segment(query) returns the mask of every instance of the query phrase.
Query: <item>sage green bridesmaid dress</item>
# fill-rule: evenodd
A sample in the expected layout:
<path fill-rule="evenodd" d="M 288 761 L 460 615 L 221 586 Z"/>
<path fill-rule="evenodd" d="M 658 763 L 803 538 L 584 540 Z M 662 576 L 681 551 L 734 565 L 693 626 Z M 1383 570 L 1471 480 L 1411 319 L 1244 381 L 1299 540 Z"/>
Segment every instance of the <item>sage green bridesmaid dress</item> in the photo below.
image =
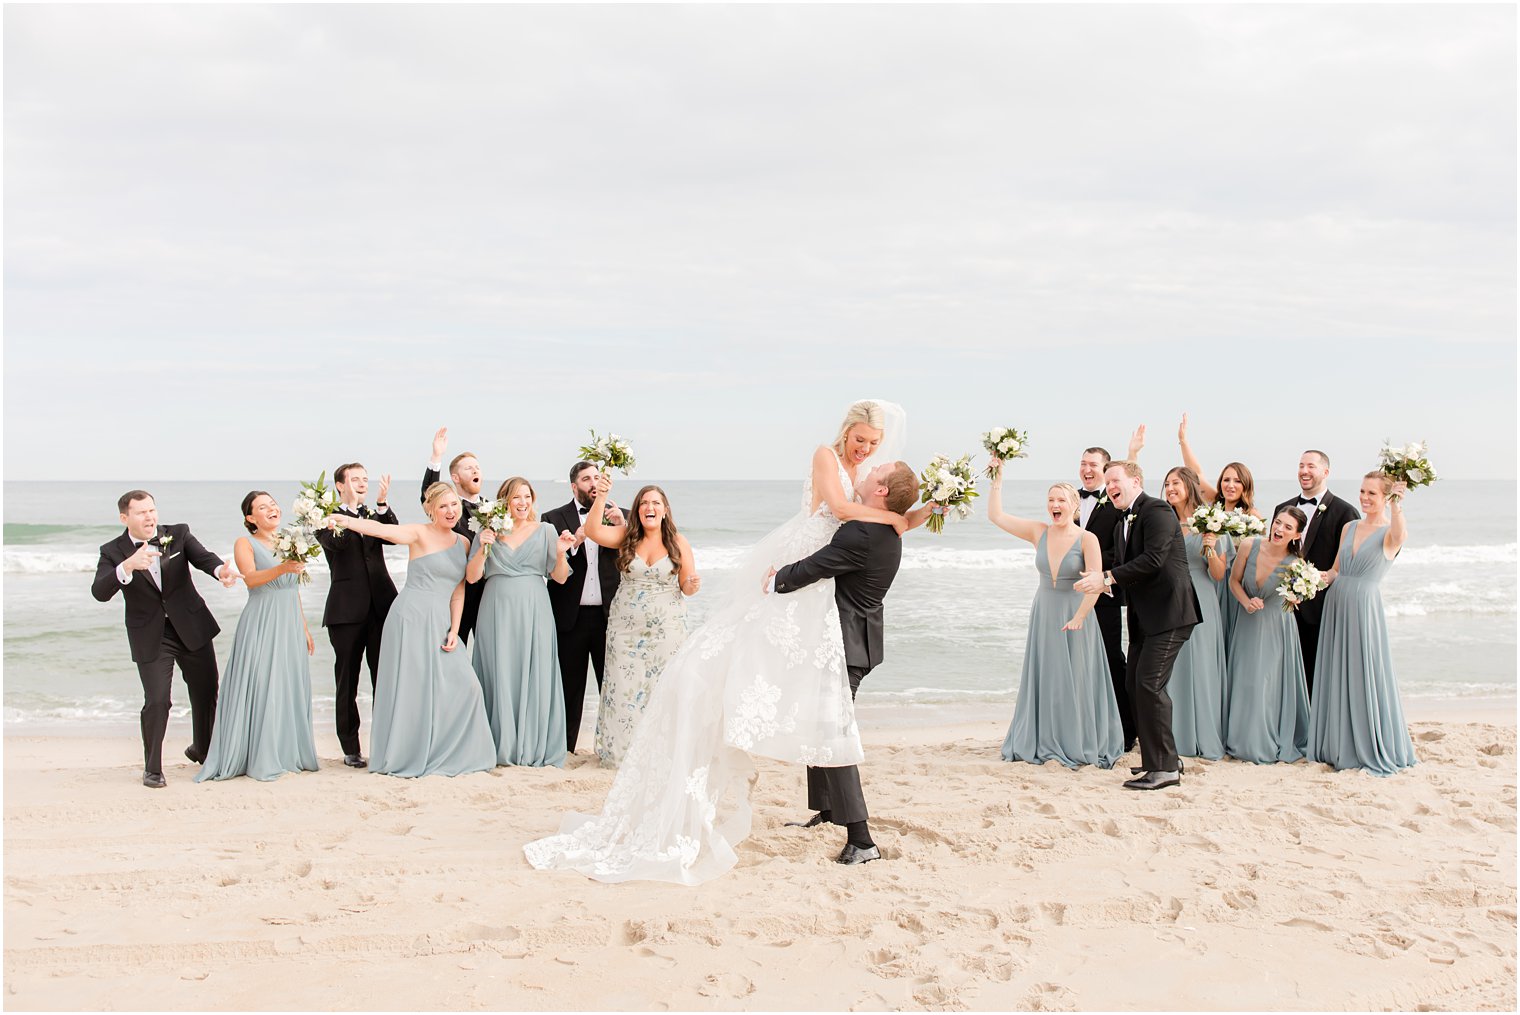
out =
<path fill-rule="evenodd" d="M 1226 753 L 1233 757 L 1260 764 L 1295 761 L 1304 757 L 1308 741 L 1308 693 L 1296 620 L 1275 591 L 1287 566 L 1297 558 L 1289 553 L 1259 585 L 1256 580 L 1257 565 L 1263 538 L 1254 538 L 1245 561 L 1242 584 L 1248 597 L 1260 597 L 1266 606 L 1252 614 L 1242 609 L 1236 620 L 1228 653 L 1229 689 Z"/>

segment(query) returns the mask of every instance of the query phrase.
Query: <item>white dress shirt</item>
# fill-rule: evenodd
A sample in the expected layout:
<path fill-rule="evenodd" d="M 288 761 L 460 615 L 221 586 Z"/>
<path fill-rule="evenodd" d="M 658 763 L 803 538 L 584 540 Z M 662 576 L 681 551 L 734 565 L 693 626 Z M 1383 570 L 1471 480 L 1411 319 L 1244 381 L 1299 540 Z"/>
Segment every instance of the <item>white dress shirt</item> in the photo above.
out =
<path fill-rule="evenodd" d="M 147 570 L 153 583 L 162 591 L 162 585 L 161 570 L 159 560 L 156 556 L 151 559 Z M 134 574 L 127 573 L 124 568 L 124 564 L 118 564 L 116 570 L 118 581 L 124 586 L 130 584 Z M 143 541 L 131 536 L 134 547 L 134 552 L 143 545 Z"/>
<path fill-rule="evenodd" d="M 586 554 L 586 569 L 580 601 L 581 606 L 599 606 L 603 604 L 602 591 L 600 587 L 599 566 L 599 553 L 601 546 L 588 538 L 583 541 L 582 546 Z M 584 525 L 590 508 L 582 506 L 577 499 L 575 503 L 581 524 Z"/>

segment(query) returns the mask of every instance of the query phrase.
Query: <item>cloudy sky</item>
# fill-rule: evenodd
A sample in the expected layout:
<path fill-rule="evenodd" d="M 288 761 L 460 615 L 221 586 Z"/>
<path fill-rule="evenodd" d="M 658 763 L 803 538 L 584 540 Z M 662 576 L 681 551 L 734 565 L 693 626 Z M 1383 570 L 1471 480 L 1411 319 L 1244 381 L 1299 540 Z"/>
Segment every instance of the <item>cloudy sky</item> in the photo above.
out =
<path fill-rule="evenodd" d="M 1154 464 L 1173 464 L 1176 418 L 1186 409 L 1205 465 L 1240 457 L 1264 476 L 1287 477 L 1303 446 L 1323 446 L 1351 470 L 1373 462 L 1380 439 L 1428 438 L 1448 476 L 1481 477 L 1516 457 L 1516 15 L 1513 7 L 414 7 L 10 7 L 4 10 L 5 477 L 13 479 L 294 478 L 358 456 L 374 471 L 416 474 L 436 425 L 482 456 L 488 477 L 560 474 L 588 426 L 629 435 L 648 478 L 795 478 L 853 398 L 890 397 L 910 410 L 912 455 L 971 450 L 981 429 L 1011 423 L 1034 433 L 1028 477 L 1067 475 L 1087 443 L 1121 447 L 1134 422 L 1149 423 Z"/>

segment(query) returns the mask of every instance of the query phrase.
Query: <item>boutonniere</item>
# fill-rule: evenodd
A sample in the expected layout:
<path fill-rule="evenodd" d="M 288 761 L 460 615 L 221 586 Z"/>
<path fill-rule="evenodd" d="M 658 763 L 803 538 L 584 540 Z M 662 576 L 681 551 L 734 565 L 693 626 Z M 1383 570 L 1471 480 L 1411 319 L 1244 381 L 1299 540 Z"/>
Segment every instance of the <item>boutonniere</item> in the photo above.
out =
<path fill-rule="evenodd" d="M 1110 500 L 1106 492 L 1100 494 L 1095 504 L 1096 507 L 1104 506 L 1110 503 Z"/>
<path fill-rule="evenodd" d="M 157 541 L 159 546 L 162 550 L 167 550 L 174 539 L 173 535 L 165 533 L 159 536 Z"/>
<path fill-rule="evenodd" d="M 1132 522 L 1137 518 L 1137 514 L 1133 509 L 1124 515 L 1124 520 L 1127 522 Z"/>
<path fill-rule="evenodd" d="M 1324 502 L 1317 505 L 1316 513 L 1322 513 L 1327 510 L 1327 506 Z"/>

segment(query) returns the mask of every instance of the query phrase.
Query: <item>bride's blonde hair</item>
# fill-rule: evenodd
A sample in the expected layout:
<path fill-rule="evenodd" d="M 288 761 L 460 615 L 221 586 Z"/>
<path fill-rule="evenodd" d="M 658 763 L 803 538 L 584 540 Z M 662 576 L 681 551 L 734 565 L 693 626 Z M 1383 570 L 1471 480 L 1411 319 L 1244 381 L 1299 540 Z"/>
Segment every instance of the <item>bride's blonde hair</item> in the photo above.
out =
<path fill-rule="evenodd" d="M 884 433 L 885 429 L 885 415 L 878 403 L 868 400 L 862 400 L 851 405 L 845 415 L 833 446 L 835 454 L 843 458 L 846 440 L 849 430 L 856 425 L 863 424 Z"/>
<path fill-rule="evenodd" d="M 1068 482 L 1057 482 L 1049 487 L 1047 492 L 1059 490 L 1068 502 L 1070 506 L 1078 512 L 1080 512 L 1080 498 L 1076 487 L 1072 484 Z"/>

